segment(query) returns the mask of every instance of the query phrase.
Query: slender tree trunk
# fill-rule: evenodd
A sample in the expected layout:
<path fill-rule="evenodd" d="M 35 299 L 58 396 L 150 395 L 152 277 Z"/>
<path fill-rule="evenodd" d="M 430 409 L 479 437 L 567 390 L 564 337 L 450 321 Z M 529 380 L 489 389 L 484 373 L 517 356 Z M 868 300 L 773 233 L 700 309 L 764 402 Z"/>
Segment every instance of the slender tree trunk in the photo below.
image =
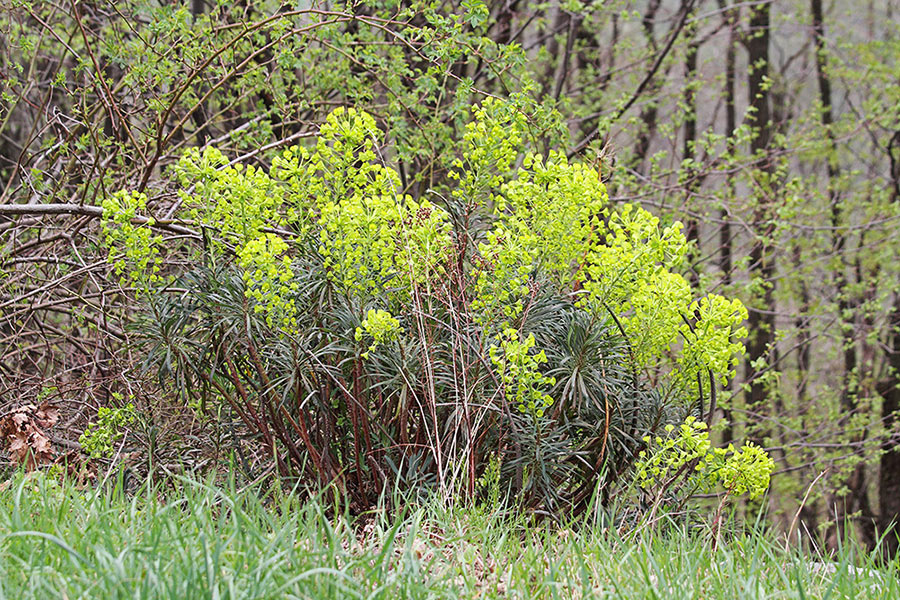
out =
<path fill-rule="evenodd" d="M 692 163 L 696 157 L 697 117 L 696 94 L 695 80 L 697 75 L 699 42 L 696 38 L 697 28 L 693 23 L 686 27 L 686 34 L 689 39 L 684 61 L 684 71 L 685 83 L 683 99 L 685 110 L 684 132 L 682 154 L 683 161 L 691 161 L 685 172 L 685 210 L 688 214 L 692 213 L 692 199 L 697 186 L 696 181 L 696 170 Z M 700 236 L 699 227 L 699 221 L 692 216 L 687 219 L 686 226 L 686 239 L 693 244 L 694 259 L 699 253 Z M 694 287 L 699 286 L 699 273 L 696 266 L 692 264 L 690 275 L 691 282 Z M 682 0 L 682 10 L 690 10 L 689 0 Z"/>
<path fill-rule="evenodd" d="M 879 493 L 880 528 L 884 530 L 893 525 L 895 529 L 885 538 L 885 550 L 891 558 L 896 556 L 900 547 L 900 533 L 896 528 L 900 526 L 900 436 L 897 431 L 897 417 L 900 410 L 900 292 L 895 292 L 888 320 L 887 353 L 888 375 L 878 384 L 878 392 L 883 398 L 882 412 L 884 425 L 889 437 L 884 446 L 885 452 L 880 460 Z M 900 129 L 894 135 L 888 147 L 892 184 L 892 199 L 895 204 L 900 202 Z"/>
<path fill-rule="evenodd" d="M 513 22 L 518 8 L 519 0 L 501 0 L 502 4 L 496 18 L 496 31 L 495 38 L 498 44 L 507 44 L 511 41 L 513 33 Z"/>
<path fill-rule="evenodd" d="M 890 368 L 890 375 L 881 382 L 878 390 L 883 399 L 882 411 L 885 428 L 889 435 L 880 462 L 879 485 L 879 527 L 884 532 L 890 527 L 895 527 L 885 538 L 884 549 L 888 556 L 892 558 L 897 555 L 900 544 L 900 534 L 896 529 L 900 524 L 900 441 L 896 432 L 897 426 L 897 415 L 900 410 L 900 293 L 895 293 L 889 323 L 888 363 Z"/>
<path fill-rule="evenodd" d="M 799 289 L 800 309 L 795 321 L 795 326 L 798 330 L 797 371 L 797 404 L 803 411 L 807 410 L 807 403 L 811 401 L 808 396 L 808 382 L 811 371 L 810 367 L 811 359 L 811 339 L 809 318 L 808 314 L 811 308 L 811 300 L 808 286 L 801 277 Z M 800 507 L 799 518 L 801 526 L 799 532 L 801 536 L 806 531 L 813 541 L 817 537 L 819 504 L 814 501 L 809 501 Z M 794 263 L 799 270 L 803 257 L 799 244 L 795 246 Z"/>
<path fill-rule="evenodd" d="M 549 36 L 546 43 L 547 55 L 554 58 L 558 57 L 557 61 L 550 60 L 547 64 L 543 77 L 542 88 L 545 94 L 551 94 L 554 88 L 554 83 L 556 79 L 556 75 L 561 67 L 561 63 L 568 57 L 560 57 L 560 46 L 558 38 L 558 34 L 566 29 L 567 17 L 567 13 L 558 6 L 560 5 L 553 3 L 546 12 L 546 17 L 547 29 L 544 33 Z"/>
<path fill-rule="evenodd" d="M 775 337 L 774 292 L 775 257 L 771 243 L 773 202 L 771 181 L 773 168 L 769 151 L 772 132 L 768 79 L 769 71 L 770 3 L 764 1 L 750 9 L 749 38 L 746 43 L 749 65 L 748 88 L 750 112 L 747 119 L 752 122 L 756 130 L 751 140 L 751 151 L 756 162 L 754 193 L 757 197 L 751 224 L 755 237 L 749 253 L 750 277 L 765 288 L 757 293 L 748 306 L 748 321 L 749 337 L 745 367 L 746 377 L 750 380 L 747 407 L 763 416 L 767 411 L 767 390 L 759 372 L 772 363 L 772 353 Z"/>
<path fill-rule="evenodd" d="M 830 220 L 833 233 L 832 248 L 834 255 L 843 257 L 846 246 L 846 237 L 841 228 L 843 221 L 840 195 L 837 189 L 840 172 L 836 154 L 838 150 L 833 131 L 833 117 L 831 84 L 827 70 L 825 47 L 825 31 L 822 0 L 811 0 L 811 8 L 816 57 L 816 71 L 820 102 L 822 106 L 821 120 L 828 142 L 828 153 L 826 165 Z M 848 287 L 845 261 L 842 260 L 835 273 L 834 284 L 838 302 L 838 311 L 841 318 L 842 354 L 843 369 L 840 401 L 843 418 L 847 419 L 858 410 L 857 392 L 855 388 L 858 372 L 858 364 L 854 330 L 854 307 Z M 847 482 L 849 493 L 846 501 L 833 498 L 828 502 L 834 507 L 836 523 L 827 540 L 829 547 L 836 547 L 839 537 L 843 535 L 843 527 L 847 512 L 861 512 L 864 520 L 871 511 L 866 486 L 865 465 L 860 463 L 854 470 Z M 871 526 L 860 527 L 865 544 L 871 548 L 874 544 L 874 532 Z"/>
<path fill-rule="evenodd" d="M 651 99 L 656 95 L 659 85 L 654 78 L 647 87 L 647 96 L 652 100 L 641 110 L 640 119 L 642 126 L 635 145 L 634 163 L 642 170 L 648 154 L 651 141 L 656 125 L 658 113 L 657 104 Z M 658 48 L 655 37 L 655 24 L 656 14 L 660 6 L 660 0 L 650 0 L 642 21 L 642 25 L 648 46 L 656 52 Z"/>
<path fill-rule="evenodd" d="M 729 31 L 729 36 L 725 60 L 725 80 L 723 93 L 725 105 L 725 134 L 727 141 L 727 150 L 730 155 L 733 151 L 735 145 L 734 134 L 736 127 L 735 89 L 736 85 L 735 69 L 737 37 L 736 32 L 736 24 L 737 16 L 736 9 L 732 8 L 726 14 Z M 719 263 L 722 274 L 722 285 L 728 287 L 732 282 L 732 244 L 733 244 L 729 210 L 723 206 L 719 213 L 721 224 L 719 239 Z M 726 427 L 723 431 L 723 443 L 726 445 L 734 439 L 733 417 L 731 411 L 723 408 L 723 417 L 727 423 Z M 726 177 L 727 199 L 735 198 L 735 180 L 730 168 Z M 720 9 L 725 9 L 725 0 L 719 0 Z"/>
<path fill-rule="evenodd" d="M 207 119 L 208 112 L 206 102 L 203 102 L 197 110 L 193 112 L 191 118 L 197 130 L 197 137 L 196 141 L 198 145 L 204 145 L 210 137 L 209 126 Z M 192 0 L 191 9 L 191 13 L 194 24 L 202 16 L 205 10 L 205 0 Z"/>

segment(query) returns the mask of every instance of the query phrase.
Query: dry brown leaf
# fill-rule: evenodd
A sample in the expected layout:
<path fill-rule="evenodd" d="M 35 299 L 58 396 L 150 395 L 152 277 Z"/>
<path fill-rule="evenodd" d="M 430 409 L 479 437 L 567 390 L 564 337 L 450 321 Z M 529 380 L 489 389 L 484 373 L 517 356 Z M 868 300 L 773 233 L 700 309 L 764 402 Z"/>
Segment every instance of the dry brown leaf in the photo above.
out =
<path fill-rule="evenodd" d="M 27 448 L 27 444 L 25 436 L 20 435 L 16 435 L 18 436 L 13 437 L 10 443 L 8 448 L 9 452 L 19 452 L 23 449 Z"/>
<path fill-rule="evenodd" d="M 49 428 L 56 424 L 59 418 L 59 409 L 51 406 L 45 402 L 35 411 L 35 419 L 38 425 L 43 428 Z"/>
<path fill-rule="evenodd" d="M 50 428 L 59 420 L 59 410 L 45 402 L 39 407 L 32 404 L 27 404 L 19 407 L 0 419 L 0 444 L 7 446 L 7 451 L 13 463 L 19 465 L 24 464 L 27 470 L 32 470 L 40 465 L 52 462 L 54 453 L 51 441 L 41 428 Z"/>
<path fill-rule="evenodd" d="M 36 431 L 31 435 L 31 446 L 38 454 L 52 453 L 52 447 L 49 438 Z"/>

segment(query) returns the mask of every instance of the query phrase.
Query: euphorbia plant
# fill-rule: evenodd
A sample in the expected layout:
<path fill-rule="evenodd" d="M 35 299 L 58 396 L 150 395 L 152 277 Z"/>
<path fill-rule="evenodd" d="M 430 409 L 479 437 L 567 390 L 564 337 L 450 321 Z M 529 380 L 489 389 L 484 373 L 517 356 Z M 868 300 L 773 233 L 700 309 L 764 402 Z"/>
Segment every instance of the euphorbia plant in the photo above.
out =
<path fill-rule="evenodd" d="M 749 441 L 737 450 L 732 443 L 725 447 L 714 447 L 709 439 L 708 426 L 693 416 L 689 416 L 679 425 L 667 424 L 663 433 L 654 437 L 645 436 L 644 440 L 648 448 L 640 451 L 635 471 L 638 484 L 643 488 L 654 491 L 659 498 L 675 484 L 684 481 L 690 486 L 706 490 L 720 488 L 726 498 L 735 498 L 748 493 L 751 500 L 768 490 L 770 477 L 775 463 L 762 448 Z"/>
<path fill-rule="evenodd" d="M 267 168 L 232 165 L 215 149 L 188 152 L 173 172 L 181 188 L 181 216 L 204 230 L 204 244 L 170 249 L 165 255 L 186 257 L 180 266 L 169 264 L 156 279 L 143 334 L 151 345 L 148 361 L 165 381 L 178 381 L 181 393 L 224 405 L 263 441 L 284 472 L 321 485 L 334 485 L 364 506 L 386 485 L 435 486 L 444 494 L 460 488 L 468 495 L 490 461 L 499 462 L 501 480 L 522 504 L 554 510 L 582 510 L 599 484 L 608 487 L 633 463 L 643 439 L 702 406 L 703 379 L 725 381 L 739 352 L 745 311 L 739 302 L 713 295 L 693 300 L 690 286 L 680 273 L 687 246 L 679 223 L 664 225 L 639 206 L 611 204 L 595 170 L 553 151 L 541 156 L 529 144 L 528 117 L 517 104 L 490 100 L 479 106 L 458 147 L 459 154 L 451 180 L 414 198 L 403 191 L 374 118 L 353 109 L 337 109 L 328 117 L 315 144 L 284 149 Z M 125 244 L 115 256 L 148 265 L 143 253 L 161 256 L 159 238 L 115 233 L 119 220 L 109 219 L 107 239 Z"/>
<path fill-rule="evenodd" d="M 752 499 L 764 493 L 768 490 L 775 463 L 765 450 L 749 441 L 737 450 L 730 442 L 726 447 L 714 447 L 710 441 L 707 424 L 689 415 L 682 424 L 666 424 L 663 433 L 654 437 L 645 436 L 646 449 L 640 451 L 635 466 L 635 478 L 639 486 L 652 494 L 653 501 L 651 513 L 651 519 L 665 496 L 674 497 L 680 494 L 683 500 L 695 491 L 718 491 L 720 498 L 713 522 L 713 548 L 717 545 L 723 509 L 727 503 L 747 494 Z"/>

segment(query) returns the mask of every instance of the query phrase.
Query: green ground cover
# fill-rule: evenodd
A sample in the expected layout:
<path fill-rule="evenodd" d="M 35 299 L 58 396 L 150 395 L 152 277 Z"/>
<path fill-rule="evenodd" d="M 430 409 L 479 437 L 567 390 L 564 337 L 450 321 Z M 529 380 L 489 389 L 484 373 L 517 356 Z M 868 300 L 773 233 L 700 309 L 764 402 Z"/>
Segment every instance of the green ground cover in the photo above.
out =
<path fill-rule="evenodd" d="M 848 545 L 832 557 L 787 548 L 760 528 L 724 534 L 713 550 L 708 527 L 673 524 L 669 519 L 620 531 L 610 527 L 537 523 L 480 508 L 444 509 L 437 503 L 407 504 L 392 516 L 376 511 L 357 517 L 333 517 L 325 503 L 299 500 L 298 495 L 264 494 L 256 487 L 221 486 L 184 479 L 153 489 L 145 487 L 130 495 L 118 494 L 108 485 L 82 490 L 39 474 L 12 477 L 0 490 L 0 598 L 218 598 L 361 598 L 563 598 L 899 598 L 898 563 L 884 564 Z"/>

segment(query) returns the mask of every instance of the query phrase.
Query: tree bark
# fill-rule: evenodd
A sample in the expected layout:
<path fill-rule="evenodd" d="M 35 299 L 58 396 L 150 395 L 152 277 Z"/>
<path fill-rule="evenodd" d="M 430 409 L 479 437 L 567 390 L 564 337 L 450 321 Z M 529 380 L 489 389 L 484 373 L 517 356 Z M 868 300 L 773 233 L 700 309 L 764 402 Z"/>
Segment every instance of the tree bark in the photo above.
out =
<path fill-rule="evenodd" d="M 831 225 L 833 233 L 832 248 L 835 255 L 843 258 L 846 245 L 846 237 L 841 228 L 843 221 L 840 195 L 836 188 L 840 174 L 836 154 L 838 150 L 834 134 L 831 84 L 827 70 L 823 8 L 821 0 L 811 0 L 817 80 L 821 109 L 821 120 L 828 142 L 828 154 L 826 158 L 827 188 Z M 858 409 L 856 385 L 858 366 L 854 329 L 854 307 L 848 287 L 845 263 L 843 259 L 835 272 L 834 283 L 841 323 L 842 361 L 842 381 L 840 395 L 840 402 L 843 419 L 849 419 Z M 860 464 L 854 470 L 847 482 L 849 492 L 846 502 L 832 497 L 828 503 L 834 507 L 836 525 L 829 533 L 827 541 L 829 547 L 836 547 L 843 532 L 844 523 L 847 513 L 861 512 L 864 522 L 860 528 L 865 545 L 871 548 L 875 543 L 874 530 L 871 524 L 871 509 L 866 486 L 865 464 Z"/>
<path fill-rule="evenodd" d="M 888 320 L 887 351 L 888 375 L 879 383 L 878 390 L 883 399 L 882 411 L 884 426 L 889 435 L 884 447 L 885 452 L 880 460 L 879 485 L 879 527 L 883 531 L 890 527 L 894 527 L 884 540 L 884 549 L 891 558 L 895 557 L 900 549 L 900 532 L 896 529 L 900 524 L 900 437 L 896 431 L 898 411 L 900 411 L 900 293 L 895 292 Z M 900 154 L 900 131 L 896 131 L 888 146 L 892 183 L 892 199 L 894 203 L 900 202 L 900 159 L 894 153 Z"/>
<path fill-rule="evenodd" d="M 900 441 L 896 432 L 897 424 L 897 414 L 900 409 L 900 293 L 895 295 L 889 322 L 890 332 L 888 350 L 888 362 L 891 374 L 883 380 L 879 386 L 879 392 L 883 398 L 882 411 L 885 429 L 889 433 L 880 462 L 879 483 L 879 528 L 883 531 L 893 528 L 884 539 L 884 549 L 888 557 L 892 558 L 896 556 L 900 547 L 900 534 L 896 529 L 900 524 Z"/>
<path fill-rule="evenodd" d="M 726 10 L 726 0 L 719 0 L 718 4 L 729 31 L 725 60 L 725 78 L 723 92 L 725 108 L 725 133 L 728 155 L 732 153 L 735 147 L 734 132 L 736 128 L 736 107 L 735 103 L 736 71 L 735 64 L 736 58 L 738 9 L 733 7 Z M 719 234 L 719 265 L 722 275 L 722 285 L 728 287 L 732 282 L 733 273 L 731 216 L 724 204 L 719 214 L 721 224 Z M 723 407 L 723 417 L 726 422 L 722 437 L 725 446 L 734 440 L 733 412 Z M 728 200 L 734 198 L 736 191 L 733 170 L 729 169 L 726 175 L 726 191 Z"/>
<path fill-rule="evenodd" d="M 751 278 L 759 282 L 765 287 L 761 294 L 757 293 L 748 306 L 748 320 L 749 338 L 745 365 L 746 377 L 749 381 L 748 408 L 762 415 L 766 413 L 767 390 L 759 372 L 772 362 L 772 352 L 775 338 L 774 301 L 773 289 L 774 285 L 775 259 L 771 243 L 773 205 L 770 182 L 773 171 L 769 150 L 772 134 L 772 129 L 768 87 L 770 27 L 770 3 L 763 2 L 751 8 L 749 23 L 749 38 L 746 43 L 749 64 L 748 87 L 750 112 L 748 119 L 756 128 L 750 148 L 756 162 L 756 186 L 757 202 L 752 219 L 752 226 L 755 237 L 749 253 Z M 758 360 L 765 361 L 761 368 Z"/>

